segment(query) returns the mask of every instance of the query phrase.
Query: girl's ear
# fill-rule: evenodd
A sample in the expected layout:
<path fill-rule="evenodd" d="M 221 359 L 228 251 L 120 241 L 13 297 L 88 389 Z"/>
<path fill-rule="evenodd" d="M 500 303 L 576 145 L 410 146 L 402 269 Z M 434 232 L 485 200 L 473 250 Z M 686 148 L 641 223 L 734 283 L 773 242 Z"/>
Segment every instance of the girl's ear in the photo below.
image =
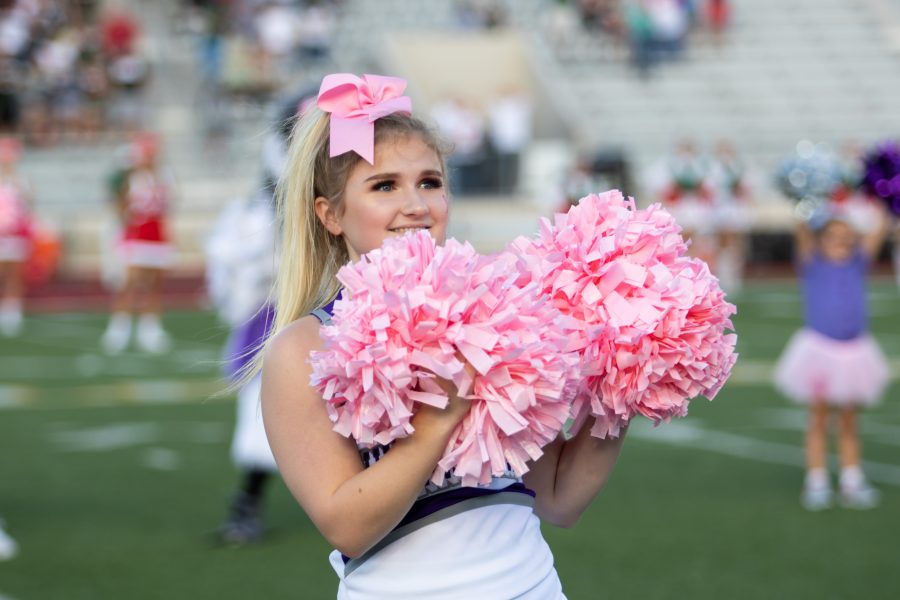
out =
<path fill-rule="evenodd" d="M 327 230 L 335 236 L 340 236 L 343 231 L 334 208 L 327 198 L 319 196 L 315 198 L 314 208 L 317 216 Z"/>

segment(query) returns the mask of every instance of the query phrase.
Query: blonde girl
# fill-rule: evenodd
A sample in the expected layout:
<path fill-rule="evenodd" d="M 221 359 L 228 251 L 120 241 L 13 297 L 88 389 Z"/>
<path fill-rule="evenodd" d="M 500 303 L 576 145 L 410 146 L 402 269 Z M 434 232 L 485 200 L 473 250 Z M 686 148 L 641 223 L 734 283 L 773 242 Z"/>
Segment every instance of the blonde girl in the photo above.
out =
<path fill-rule="evenodd" d="M 396 78 L 339 74 L 324 78 L 316 106 L 305 113 L 293 132 L 285 173 L 277 189 L 284 242 L 278 275 L 275 329 L 262 354 L 262 411 L 268 438 L 281 473 L 293 495 L 334 549 L 330 561 L 340 580 L 337 598 L 517 598 L 548 600 L 564 598 L 549 547 L 541 535 L 540 520 L 567 527 L 574 525 L 606 482 L 619 455 L 622 439 L 603 441 L 589 436 L 589 425 L 576 438 L 552 442 L 522 481 L 511 474 L 480 488 L 463 488 L 450 472 L 441 486 L 426 484 L 453 430 L 469 409 L 469 401 L 456 395 L 448 381 L 439 380 L 451 399 L 446 410 L 421 407 L 412 420 L 416 433 L 389 446 L 366 450 L 334 432 L 321 397 L 310 385 L 309 353 L 325 348 L 319 330 L 330 318 L 330 306 L 340 289 L 335 274 L 340 266 L 379 246 L 387 238 L 423 228 L 442 243 L 450 214 L 443 145 L 430 128 L 410 113 L 409 99 L 401 95 L 406 83 Z"/>

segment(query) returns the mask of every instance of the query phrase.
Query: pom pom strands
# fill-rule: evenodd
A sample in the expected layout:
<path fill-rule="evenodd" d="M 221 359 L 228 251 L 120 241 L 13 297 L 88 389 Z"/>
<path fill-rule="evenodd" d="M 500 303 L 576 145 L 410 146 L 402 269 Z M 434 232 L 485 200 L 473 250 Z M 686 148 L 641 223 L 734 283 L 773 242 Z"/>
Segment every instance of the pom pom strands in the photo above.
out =
<path fill-rule="evenodd" d="M 576 375 L 575 357 L 563 351 L 566 341 L 551 324 L 561 316 L 533 286 L 513 286 L 517 276 L 512 257 L 481 258 L 469 245 L 450 240 L 443 246 L 436 246 L 427 231 L 387 240 L 382 248 L 341 269 L 338 275 L 346 290 L 335 306 L 333 324 L 322 329 L 328 350 L 312 354 L 312 383 L 324 396 L 335 431 L 364 446 L 385 445 L 414 432 L 410 419 L 420 403 L 445 408 L 448 400 L 431 373 L 452 381 L 460 395 L 473 398 L 472 407 L 453 433 L 431 480 L 439 484 L 450 469 L 468 486 L 488 483 L 492 475 L 503 476 L 510 468 L 517 476 L 527 472 L 526 460 L 539 458 L 542 447 L 557 437 L 569 415 L 570 398 L 563 394 L 566 382 Z M 478 371 L 473 381 L 466 372 L 461 356 Z"/>
<path fill-rule="evenodd" d="M 737 337 L 724 331 L 733 328 L 730 317 L 735 311 L 702 261 L 683 256 L 687 248 L 672 216 L 658 205 L 637 211 L 632 199 L 626 199 L 616 190 L 587 197 L 565 214 L 557 214 L 552 225 L 545 219 L 536 238 L 518 238 L 506 249 L 519 257 L 520 285 L 535 281 L 566 317 L 571 350 L 579 355 L 582 375 L 573 409 L 577 429 L 589 411 L 597 417 L 591 433 L 597 437 L 618 436 L 622 428 L 635 414 L 642 414 L 657 422 L 686 414 L 689 399 L 702 394 L 712 399 L 726 380 L 735 361 L 734 346 Z"/>
<path fill-rule="evenodd" d="M 900 217 L 900 144 L 893 142 L 884 142 L 867 153 L 864 159 L 865 172 L 863 182 L 864 187 L 870 195 L 880 198 L 887 206 L 894 216 Z"/>

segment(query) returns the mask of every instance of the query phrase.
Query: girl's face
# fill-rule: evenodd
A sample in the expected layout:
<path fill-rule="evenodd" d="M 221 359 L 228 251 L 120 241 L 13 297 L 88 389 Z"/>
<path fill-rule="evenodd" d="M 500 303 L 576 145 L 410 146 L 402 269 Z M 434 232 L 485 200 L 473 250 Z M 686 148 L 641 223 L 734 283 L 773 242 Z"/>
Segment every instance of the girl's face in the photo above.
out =
<path fill-rule="evenodd" d="M 345 186 L 343 202 L 337 207 L 332 207 L 325 197 L 316 197 L 316 212 L 330 233 L 343 236 L 351 260 L 356 261 L 363 254 L 379 247 L 387 237 L 402 235 L 411 230 L 426 229 L 439 244 L 444 241 L 448 215 L 448 201 L 441 162 L 437 154 L 417 134 L 390 138 L 375 145 L 374 166 L 361 159 L 351 171 Z"/>
<path fill-rule="evenodd" d="M 858 237 L 854 229 L 849 225 L 841 221 L 832 221 L 826 225 L 819 235 L 819 244 L 822 254 L 826 259 L 837 262 L 843 262 L 849 260 L 852 256 L 856 248 Z"/>

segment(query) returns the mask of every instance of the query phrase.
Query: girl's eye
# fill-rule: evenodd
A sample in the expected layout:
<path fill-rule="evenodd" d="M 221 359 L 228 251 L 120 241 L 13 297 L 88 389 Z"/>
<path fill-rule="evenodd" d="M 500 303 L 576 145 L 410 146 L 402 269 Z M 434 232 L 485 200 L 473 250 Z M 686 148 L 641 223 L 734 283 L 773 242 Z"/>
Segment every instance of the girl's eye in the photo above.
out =
<path fill-rule="evenodd" d="M 394 182 L 389 180 L 384 181 L 380 181 L 376 183 L 372 186 L 373 191 L 385 192 L 393 190 L 394 186 Z"/>
<path fill-rule="evenodd" d="M 433 178 L 426 178 L 420 183 L 420 187 L 427 189 L 438 189 L 443 187 L 443 181 L 439 178 L 435 177 Z"/>

